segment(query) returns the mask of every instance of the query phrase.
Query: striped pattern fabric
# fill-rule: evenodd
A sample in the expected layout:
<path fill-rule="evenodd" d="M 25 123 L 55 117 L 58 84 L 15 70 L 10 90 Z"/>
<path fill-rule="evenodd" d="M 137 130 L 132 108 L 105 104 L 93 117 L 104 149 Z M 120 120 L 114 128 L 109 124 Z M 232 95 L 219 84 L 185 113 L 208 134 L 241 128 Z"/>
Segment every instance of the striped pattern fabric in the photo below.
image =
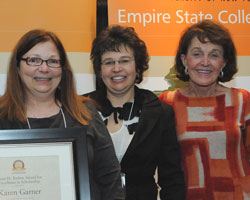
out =
<path fill-rule="evenodd" d="M 250 93 L 246 90 L 231 88 L 228 93 L 212 97 L 187 97 L 182 95 L 178 90 L 165 92 L 159 96 L 160 100 L 173 106 L 175 111 L 175 115 L 178 138 L 181 148 L 182 156 L 182 160 L 187 188 L 187 200 L 250 200 L 250 167 L 249 163 L 250 147 Z"/>

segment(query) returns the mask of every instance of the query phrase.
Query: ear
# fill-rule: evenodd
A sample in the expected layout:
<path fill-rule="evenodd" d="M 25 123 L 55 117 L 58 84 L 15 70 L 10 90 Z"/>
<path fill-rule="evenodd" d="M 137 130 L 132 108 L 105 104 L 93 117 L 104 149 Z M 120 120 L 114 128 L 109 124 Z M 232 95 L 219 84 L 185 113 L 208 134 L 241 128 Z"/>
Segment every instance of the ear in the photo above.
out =
<path fill-rule="evenodd" d="M 227 62 L 228 61 L 224 61 L 222 65 L 222 66 L 221 70 L 226 66 Z"/>
<path fill-rule="evenodd" d="M 182 61 L 183 66 L 186 67 L 186 55 L 185 54 L 181 54 L 180 57 Z"/>
<path fill-rule="evenodd" d="M 101 79 L 102 79 L 102 69 L 98 72 L 97 76 Z"/>
<path fill-rule="evenodd" d="M 17 67 L 17 72 L 20 77 L 20 67 Z"/>

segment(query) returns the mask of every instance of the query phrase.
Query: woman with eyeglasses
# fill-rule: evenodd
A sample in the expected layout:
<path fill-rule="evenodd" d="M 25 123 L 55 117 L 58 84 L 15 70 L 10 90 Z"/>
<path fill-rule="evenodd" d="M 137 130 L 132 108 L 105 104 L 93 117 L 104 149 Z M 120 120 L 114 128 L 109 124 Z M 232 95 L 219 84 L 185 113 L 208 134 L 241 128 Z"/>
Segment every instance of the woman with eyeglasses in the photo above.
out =
<path fill-rule="evenodd" d="M 66 53 L 62 44 L 58 37 L 54 33 L 41 30 L 32 30 L 25 34 L 19 41 L 13 51 L 8 70 L 6 90 L 4 94 L 0 99 L 0 129 L 23 129 L 58 128 L 63 128 L 87 126 L 87 141 L 90 183 L 91 197 L 96 200 L 117 200 L 124 199 L 123 192 L 121 186 L 120 171 L 120 167 L 115 154 L 112 141 L 102 120 L 90 100 L 85 97 L 77 96 L 72 71 Z"/>
<path fill-rule="evenodd" d="M 179 146 L 177 142 L 174 121 L 174 113 L 172 107 L 166 104 L 160 102 L 155 94 L 148 90 L 141 89 L 134 85 L 141 82 L 143 78 L 143 72 L 147 70 L 149 58 L 145 43 L 138 36 L 132 27 L 124 27 L 116 25 L 108 28 L 99 34 L 93 42 L 92 47 L 91 56 L 97 81 L 97 90 L 86 95 L 97 101 L 99 112 L 107 127 L 114 143 L 115 151 L 121 166 L 122 175 L 125 186 L 127 200 L 157 200 L 158 186 L 160 186 L 160 196 L 162 200 L 180 200 L 184 199 L 185 193 L 184 180 L 180 162 Z M 158 167 L 158 184 L 154 177 Z"/>

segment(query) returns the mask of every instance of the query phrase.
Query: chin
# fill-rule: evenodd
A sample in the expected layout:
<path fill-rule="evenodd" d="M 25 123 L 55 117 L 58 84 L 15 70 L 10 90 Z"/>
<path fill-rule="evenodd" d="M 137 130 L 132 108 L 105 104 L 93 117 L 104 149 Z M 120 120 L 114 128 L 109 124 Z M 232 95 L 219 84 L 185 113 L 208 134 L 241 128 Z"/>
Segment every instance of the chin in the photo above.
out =
<path fill-rule="evenodd" d="M 122 94 L 128 92 L 126 88 L 118 88 L 120 89 L 116 88 L 111 90 L 110 91 L 114 94 Z"/>
<path fill-rule="evenodd" d="M 202 79 L 204 80 L 199 80 L 195 82 L 194 83 L 201 86 L 210 86 L 216 83 L 217 83 L 217 79 L 215 80 L 210 80 L 212 79 L 208 80 L 206 80 Z"/>
<path fill-rule="evenodd" d="M 43 94 L 49 93 L 53 90 L 49 89 L 37 89 L 36 91 L 40 93 L 45 93 Z"/>
<path fill-rule="evenodd" d="M 203 87 L 211 87 L 212 85 L 216 85 L 217 82 L 205 82 L 207 83 L 201 82 L 203 83 L 196 83 L 198 86 Z"/>

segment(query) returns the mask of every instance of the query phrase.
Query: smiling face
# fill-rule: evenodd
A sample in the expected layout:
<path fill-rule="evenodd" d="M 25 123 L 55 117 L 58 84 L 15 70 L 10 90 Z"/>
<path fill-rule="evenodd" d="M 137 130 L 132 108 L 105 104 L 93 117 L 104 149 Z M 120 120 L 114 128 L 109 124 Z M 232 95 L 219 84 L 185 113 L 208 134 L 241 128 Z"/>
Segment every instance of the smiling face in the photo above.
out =
<path fill-rule="evenodd" d="M 129 94 L 133 95 L 134 89 L 134 85 L 136 77 L 136 67 L 134 59 L 134 55 L 132 49 L 128 47 L 122 46 L 121 46 L 119 50 L 121 50 L 119 52 L 111 51 L 105 52 L 102 56 L 101 76 L 103 81 L 107 88 L 107 93 L 116 96 L 129 95 Z"/>
<path fill-rule="evenodd" d="M 206 43 L 201 43 L 196 36 L 195 38 L 193 38 L 189 47 L 186 55 L 182 54 L 181 57 L 184 66 L 188 68 L 188 71 L 190 79 L 190 84 L 193 84 L 197 86 L 206 87 L 210 87 L 217 84 L 217 80 L 219 76 L 220 72 L 225 65 L 226 63 L 223 57 L 223 53 L 224 53 L 222 46 L 211 43 L 207 38 Z"/>
<path fill-rule="evenodd" d="M 22 60 L 20 62 L 20 68 L 19 75 L 25 86 L 26 90 L 27 97 L 32 96 L 38 97 L 45 96 L 54 96 L 56 90 L 61 80 L 62 68 L 51 68 L 47 66 L 46 62 L 44 62 L 39 66 L 33 66 L 27 65 L 26 61 Z M 38 43 L 26 53 L 21 58 L 34 57 L 40 58 L 44 60 L 50 59 L 54 59 L 61 60 L 57 49 L 55 45 L 52 41 L 45 41 L 47 42 Z"/>

